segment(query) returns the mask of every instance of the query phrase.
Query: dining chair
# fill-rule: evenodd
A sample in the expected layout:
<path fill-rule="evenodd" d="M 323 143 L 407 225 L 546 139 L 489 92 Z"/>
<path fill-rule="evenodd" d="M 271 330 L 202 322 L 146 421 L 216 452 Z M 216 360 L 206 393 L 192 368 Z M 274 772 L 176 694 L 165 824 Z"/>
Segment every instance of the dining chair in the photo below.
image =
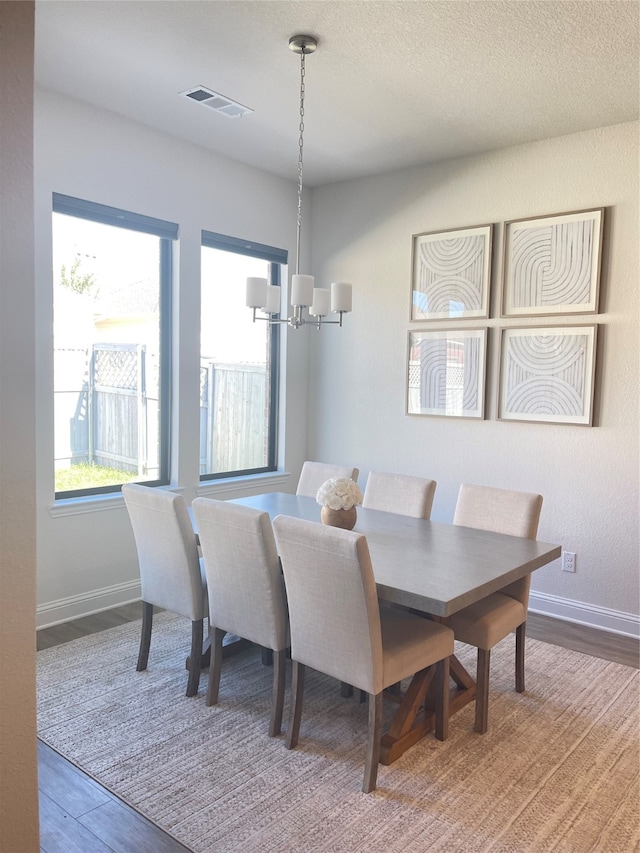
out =
<path fill-rule="evenodd" d="M 209 621 L 212 637 L 212 654 L 206 703 L 209 707 L 218 703 L 222 658 L 222 643 L 225 633 L 231 633 L 273 651 L 273 679 L 269 736 L 278 735 L 281 729 L 285 689 L 286 660 L 289 643 L 288 617 L 283 578 L 269 514 L 249 507 L 212 499 L 196 498 L 192 505 L 198 528 L 209 592 Z"/>
<path fill-rule="evenodd" d="M 310 667 L 365 691 L 369 698 L 367 749 L 362 789 L 366 794 L 376 788 L 382 722 L 382 696 L 385 688 L 429 667 L 436 682 L 435 734 L 441 741 L 446 738 L 448 727 L 448 696 L 449 658 L 454 648 L 454 634 L 448 627 L 378 603 L 375 581 L 366 537 L 358 533 L 281 515 L 275 518 L 273 524 L 284 575 L 290 619 L 292 672 L 292 700 L 285 747 L 292 750 L 298 743 L 303 701 L 305 668 Z"/>
<path fill-rule="evenodd" d="M 408 516 L 416 518 L 430 519 L 432 506 L 436 487 L 436 481 L 429 479 L 413 476 L 371 471 L 368 476 L 363 498 L 362 507 L 366 508 Z M 348 697 L 352 692 L 350 686 L 342 686 L 342 695 Z M 394 605 L 401 609 L 409 610 L 409 608 L 399 605 Z"/>
<path fill-rule="evenodd" d="M 200 678 L 204 619 L 208 611 L 207 592 L 203 566 L 199 556 L 196 536 L 188 514 L 186 502 L 183 496 L 163 489 L 130 483 L 122 485 L 122 492 L 132 525 L 137 551 L 141 582 L 141 596 L 143 604 L 142 629 L 136 671 L 146 671 L 150 648 L 154 605 L 191 619 L 191 648 L 188 680 L 186 696 L 197 695 Z"/>
<path fill-rule="evenodd" d="M 515 683 L 517 692 L 525 692 L 525 634 L 531 574 L 527 575 L 452 615 L 447 621 L 458 640 L 478 648 L 477 661 L 475 731 L 485 733 L 488 725 L 490 650 L 511 632 L 516 632 Z M 543 499 L 542 495 L 469 484 L 461 484 L 452 523 L 457 525 L 535 540 Z"/>
<path fill-rule="evenodd" d="M 436 486 L 436 481 L 419 477 L 370 471 L 364 492 L 362 507 L 366 508 L 404 515 L 417 518 L 429 519 L 433 502 Z"/>
<path fill-rule="evenodd" d="M 355 467 L 349 467 L 311 461 L 305 461 L 303 465 L 297 486 L 296 495 L 306 496 L 315 498 L 319 487 L 327 480 L 333 478 L 349 478 L 356 481 L 359 473 L 359 469 Z"/>

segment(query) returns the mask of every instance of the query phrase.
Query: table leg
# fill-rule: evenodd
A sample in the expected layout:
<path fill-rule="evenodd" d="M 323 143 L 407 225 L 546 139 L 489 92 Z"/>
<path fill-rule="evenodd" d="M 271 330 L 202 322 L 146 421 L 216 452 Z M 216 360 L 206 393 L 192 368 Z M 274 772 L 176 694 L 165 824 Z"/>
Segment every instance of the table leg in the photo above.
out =
<path fill-rule="evenodd" d="M 249 641 L 232 634 L 226 634 L 223 641 L 222 655 L 223 659 L 230 657 L 248 648 L 253 644 Z M 201 660 L 201 669 L 208 668 L 211 660 L 211 639 L 209 634 L 204 638 Z M 185 668 L 190 671 L 191 665 L 191 659 L 189 655 L 185 662 Z"/>
<path fill-rule="evenodd" d="M 434 697 L 429 695 L 433 689 L 435 669 L 430 667 L 415 674 L 412 679 L 406 692 L 402 697 L 400 703 L 388 730 L 381 739 L 380 762 L 385 765 L 391 764 L 407 750 L 435 728 Z M 449 696 L 449 718 L 463 707 L 476 698 L 476 685 L 474 680 L 455 656 L 450 656 L 450 678 L 456 683 Z"/>

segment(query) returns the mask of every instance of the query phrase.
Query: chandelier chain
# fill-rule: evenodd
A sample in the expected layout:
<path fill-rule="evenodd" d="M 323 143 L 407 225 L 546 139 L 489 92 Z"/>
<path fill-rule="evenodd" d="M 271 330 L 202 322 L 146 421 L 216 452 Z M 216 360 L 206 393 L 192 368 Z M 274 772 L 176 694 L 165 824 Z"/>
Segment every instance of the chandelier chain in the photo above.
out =
<path fill-rule="evenodd" d="M 335 325 L 342 327 L 343 315 L 352 311 L 351 284 L 344 282 L 333 282 L 329 288 L 315 287 L 313 275 L 300 275 L 300 258 L 303 184 L 303 155 L 305 120 L 305 81 L 306 69 L 305 58 L 307 53 L 314 53 L 319 42 L 312 35 L 293 35 L 289 40 L 289 48 L 300 55 L 300 80 L 297 194 L 296 251 L 295 273 L 291 277 L 291 286 L 289 296 L 293 312 L 289 317 L 279 317 L 281 307 L 282 291 L 278 285 L 270 285 L 267 279 L 256 277 L 247 279 L 246 305 L 253 309 L 253 321 L 264 320 L 271 325 L 282 323 L 296 329 L 308 324 L 320 329 L 323 325 Z M 327 319 L 327 314 L 338 314 L 338 320 Z M 258 311 L 262 312 L 267 316 L 256 316 Z"/>
<path fill-rule="evenodd" d="M 298 148 L 299 146 L 298 169 L 298 194 L 297 217 L 297 240 L 296 263 L 296 274 L 299 273 L 300 247 L 300 241 L 302 214 L 303 171 L 304 120 L 305 80 L 305 54 L 304 51 L 300 53 L 301 59 L 300 80 L 299 137 Z"/>

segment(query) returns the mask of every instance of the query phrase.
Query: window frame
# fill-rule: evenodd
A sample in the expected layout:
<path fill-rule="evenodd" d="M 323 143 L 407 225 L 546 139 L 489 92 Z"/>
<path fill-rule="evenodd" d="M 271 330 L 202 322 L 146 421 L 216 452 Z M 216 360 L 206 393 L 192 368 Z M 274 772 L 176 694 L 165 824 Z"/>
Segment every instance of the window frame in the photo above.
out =
<path fill-rule="evenodd" d="M 133 481 L 149 486 L 162 486 L 170 484 L 171 467 L 172 355 L 172 312 L 173 246 L 179 235 L 178 224 L 75 197 L 52 192 L 52 212 L 152 235 L 159 237 L 159 397 L 159 477 L 153 480 Z M 71 490 L 55 491 L 54 483 L 54 500 L 58 501 L 103 495 L 118 495 L 121 491 L 121 484 L 116 484 Z"/>
<path fill-rule="evenodd" d="M 200 474 L 199 479 L 201 484 L 213 481 L 269 473 L 277 471 L 277 458 L 279 415 L 278 409 L 279 397 L 280 362 L 280 323 L 270 323 L 268 327 L 269 331 L 269 406 L 267 456 L 267 466 L 223 472 Z M 211 248 L 268 261 L 268 279 L 270 284 L 280 286 L 282 279 L 282 267 L 288 264 L 288 251 L 256 242 L 208 231 L 201 230 L 201 248 Z"/>

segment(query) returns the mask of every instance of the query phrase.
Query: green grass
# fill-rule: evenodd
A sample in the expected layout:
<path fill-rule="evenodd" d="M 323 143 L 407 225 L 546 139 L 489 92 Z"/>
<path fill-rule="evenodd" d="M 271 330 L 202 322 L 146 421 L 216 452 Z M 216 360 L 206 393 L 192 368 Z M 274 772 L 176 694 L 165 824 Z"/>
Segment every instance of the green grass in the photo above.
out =
<path fill-rule="evenodd" d="M 60 469 L 55 472 L 55 492 L 79 490 L 111 485 L 115 485 L 139 479 L 139 474 L 104 466 L 100 466 L 89 463 L 79 463 L 64 469 Z"/>

